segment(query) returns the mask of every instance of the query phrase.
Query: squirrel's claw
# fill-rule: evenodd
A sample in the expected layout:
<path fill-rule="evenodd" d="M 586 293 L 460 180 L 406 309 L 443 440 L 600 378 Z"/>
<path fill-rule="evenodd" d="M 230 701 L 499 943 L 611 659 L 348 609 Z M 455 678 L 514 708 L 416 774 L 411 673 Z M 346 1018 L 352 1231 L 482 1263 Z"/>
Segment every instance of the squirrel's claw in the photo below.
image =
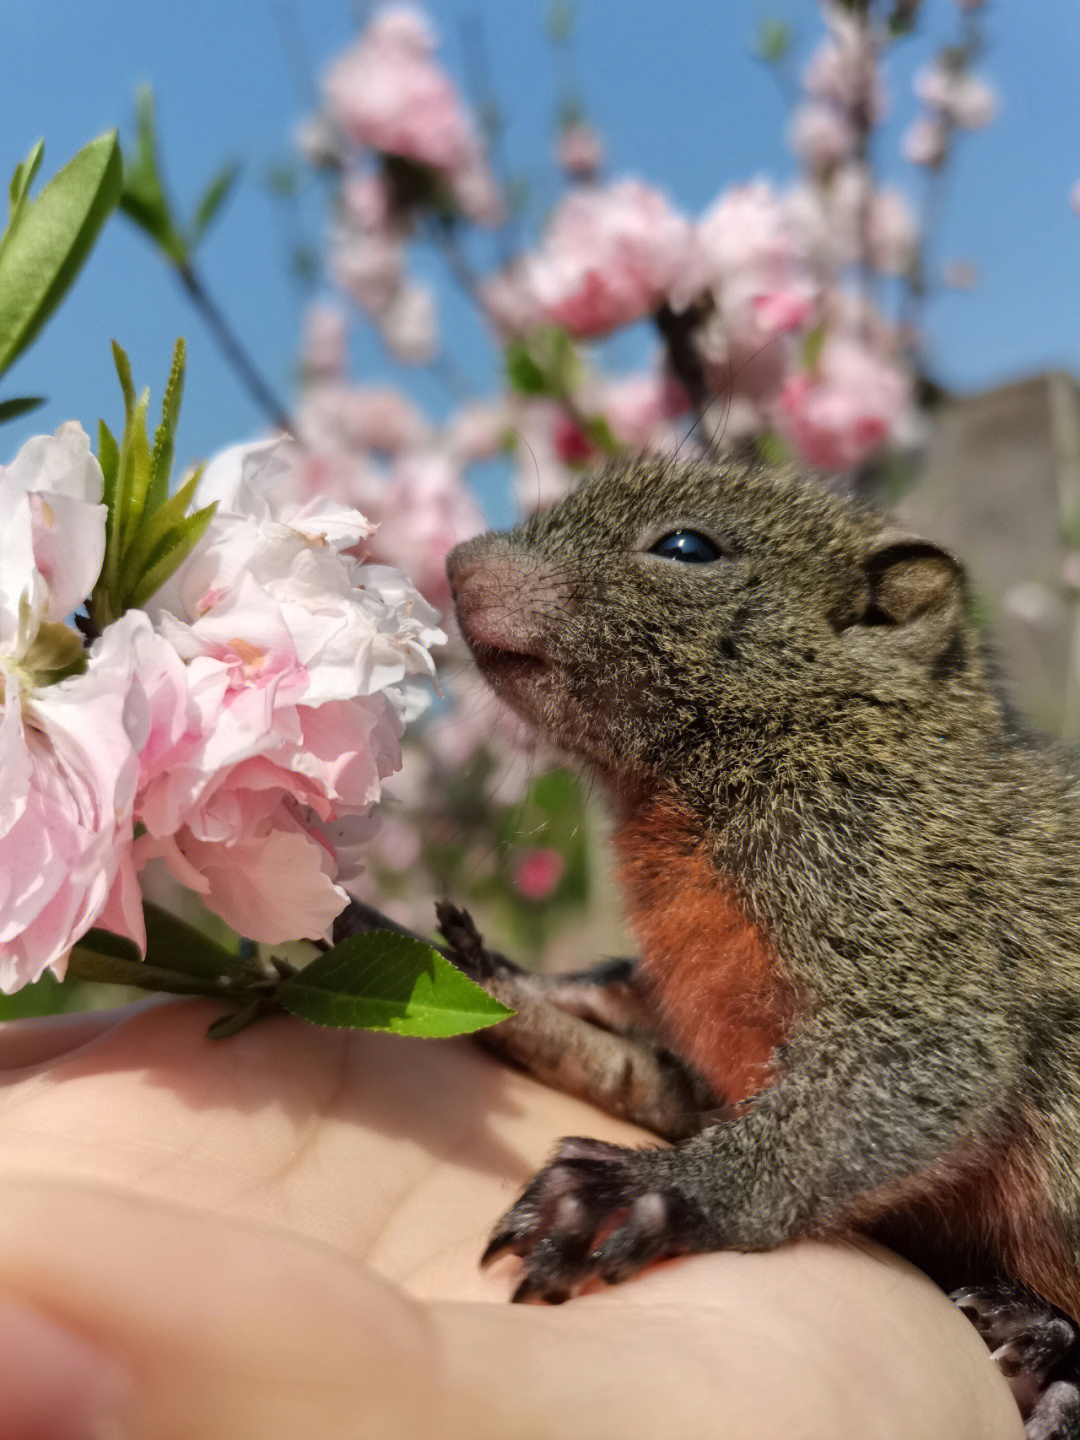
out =
<path fill-rule="evenodd" d="M 566 1300 L 583 1281 L 593 1277 L 616 1284 L 654 1260 L 693 1249 L 694 1215 L 691 1206 L 678 1194 L 651 1186 L 645 1163 L 647 1153 L 581 1138 L 563 1140 L 549 1164 L 540 1170 L 495 1229 L 482 1258 L 483 1266 L 502 1254 L 513 1253 L 524 1259 L 525 1273 L 513 1295 L 515 1302 L 538 1298 L 554 1304 Z"/>
<path fill-rule="evenodd" d="M 1034 1440 L 1076 1440 L 1080 1435 L 1080 1335 L 1076 1326 L 1035 1294 L 1015 1282 L 1003 1281 L 953 1292 L 951 1299 L 975 1326 L 1012 1389 L 1026 1424 L 1026 1434 Z"/>

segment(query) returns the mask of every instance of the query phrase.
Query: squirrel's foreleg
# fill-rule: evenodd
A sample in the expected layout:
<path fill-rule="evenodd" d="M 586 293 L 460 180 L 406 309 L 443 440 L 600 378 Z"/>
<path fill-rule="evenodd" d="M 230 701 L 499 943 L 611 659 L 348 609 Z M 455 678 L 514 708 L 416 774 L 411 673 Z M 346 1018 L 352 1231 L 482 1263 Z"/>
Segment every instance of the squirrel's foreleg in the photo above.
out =
<path fill-rule="evenodd" d="M 525 1274 L 516 1296 L 562 1300 L 590 1275 L 615 1283 L 662 1255 L 720 1249 L 769 1249 L 800 1235 L 839 1233 L 895 1207 L 904 1188 L 924 1199 L 958 1179 L 1004 1126 L 1003 1097 L 1009 1093 L 1006 1043 L 967 1043 L 968 1027 L 905 1028 L 885 1014 L 830 1028 L 819 1020 L 787 1048 L 779 1081 L 754 1099 L 751 1111 L 668 1149 L 630 1150 L 578 1139 L 566 1140 L 496 1227 L 485 1258 L 511 1251 L 525 1259 Z M 919 1035 L 917 1055 L 904 1038 Z"/>

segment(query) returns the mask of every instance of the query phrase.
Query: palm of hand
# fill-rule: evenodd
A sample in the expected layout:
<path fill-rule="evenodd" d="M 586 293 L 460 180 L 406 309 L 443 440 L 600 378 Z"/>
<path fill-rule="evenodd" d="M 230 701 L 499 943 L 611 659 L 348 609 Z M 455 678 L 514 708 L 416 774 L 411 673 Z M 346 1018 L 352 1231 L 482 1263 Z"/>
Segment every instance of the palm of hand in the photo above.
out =
<path fill-rule="evenodd" d="M 0 1346 L 24 1359 L 0 1368 L 0 1414 L 30 1418 L 23 1433 L 81 1435 L 71 1418 L 104 1406 L 134 1439 L 379 1435 L 383 1437 L 588 1436 L 785 1437 L 1006 1440 L 1021 1433 L 1013 1401 L 974 1333 L 925 1280 L 895 1259 L 846 1247 L 804 1244 L 773 1255 L 707 1255 L 661 1265 L 632 1283 L 551 1309 L 506 1306 L 514 1261 L 481 1273 L 475 1264 L 492 1222 L 563 1133 L 584 1133 L 627 1144 L 648 1138 L 487 1059 L 467 1042 L 406 1041 L 272 1020 L 222 1044 L 204 1040 L 214 1009 L 202 1003 L 169 1001 L 119 1012 L 0 1027 Z M 54 1366 L 36 1325 L 85 1349 L 83 1370 Z"/>

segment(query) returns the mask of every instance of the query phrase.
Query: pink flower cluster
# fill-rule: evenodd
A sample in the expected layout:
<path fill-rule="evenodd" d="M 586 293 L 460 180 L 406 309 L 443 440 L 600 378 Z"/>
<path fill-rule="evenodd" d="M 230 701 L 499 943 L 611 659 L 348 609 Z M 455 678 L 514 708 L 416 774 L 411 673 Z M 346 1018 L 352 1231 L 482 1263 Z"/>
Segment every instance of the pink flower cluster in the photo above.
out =
<path fill-rule="evenodd" d="M 144 611 L 129 611 L 94 642 L 77 674 L 47 684 L 56 659 L 80 658 L 78 638 L 61 620 L 95 584 L 105 545 L 101 473 L 78 426 L 65 426 L 54 436 L 31 441 L 0 477 L 0 682 L 3 708 L 0 717 L 0 988 L 10 992 L 50 968 L 62 975 L 69 949 L 95 923 L 144 943 L 138 870 L 156 857 L 242 935 L 269 942 L 324 935 L 361 866 L 357 849 L 384 777 L 399 767 L 402 726 L 424 704 L 419 679 L 433 675 L 430 647 L 445 640 L 432 611 L 399 571 L 361 564 L 351 554 L 372 528 L 358 513 L 325 501 L 275 507 L 261 490 L 275 460 L 273 448 L 228 452 L 206 472 L 206 490 L 220 507 L 205 537 Z"/>
<path fill-rule="evenodd" d="M 472 118 L 468 115 L 450 78 L 433 58 L 437 39 L 423 14 L 406 7 L 394 7 L 377 13 L 355 45 L 330 66 L 322 81 L 330 117 L 355 145 L 381 154 L 399 157 L 430 169 L 444 179 L 464 215 L 479 224 L 498 224 L 504 211 Z"/>
<path fill-rule="evenodd" d="M 431 288 L 406 273 L 406 249 L 417 213 L 432 202 L 479 225 L 496 226 L 506 218 L 503 204 L 476 127 L 449 76 L 434 59 L 436 43 L 432 28 L 418 11 L 394 6 L 375 15 L 356 43 L 330 66 L 323 78 L 325 116 L 304 131 L 309 156 L 324 164 L 330 157 L 346 174 L 331 247 L 330 270 L 335 280 L 377 324 L 391 352 L 409 363 L 427 363 L 438 348 L 435 303 Z M 372 156 L 379 160 L 378 169 L 369 168 Z"/>

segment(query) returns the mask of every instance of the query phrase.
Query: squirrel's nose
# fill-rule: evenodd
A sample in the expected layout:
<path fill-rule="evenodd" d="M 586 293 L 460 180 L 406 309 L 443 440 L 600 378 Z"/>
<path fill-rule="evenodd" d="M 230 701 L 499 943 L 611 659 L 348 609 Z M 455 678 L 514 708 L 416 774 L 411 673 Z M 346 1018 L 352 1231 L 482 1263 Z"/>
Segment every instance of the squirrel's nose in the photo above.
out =
<path fill-rule="evenodd" d="M 489 537 L 480 536 L 456 545 L 449 553 L 446 560 L 446 571 L 452 596 L 456 599 L 460 591 L 467 583 L 484 565 L 486 547 L 484 543 Z"/>

